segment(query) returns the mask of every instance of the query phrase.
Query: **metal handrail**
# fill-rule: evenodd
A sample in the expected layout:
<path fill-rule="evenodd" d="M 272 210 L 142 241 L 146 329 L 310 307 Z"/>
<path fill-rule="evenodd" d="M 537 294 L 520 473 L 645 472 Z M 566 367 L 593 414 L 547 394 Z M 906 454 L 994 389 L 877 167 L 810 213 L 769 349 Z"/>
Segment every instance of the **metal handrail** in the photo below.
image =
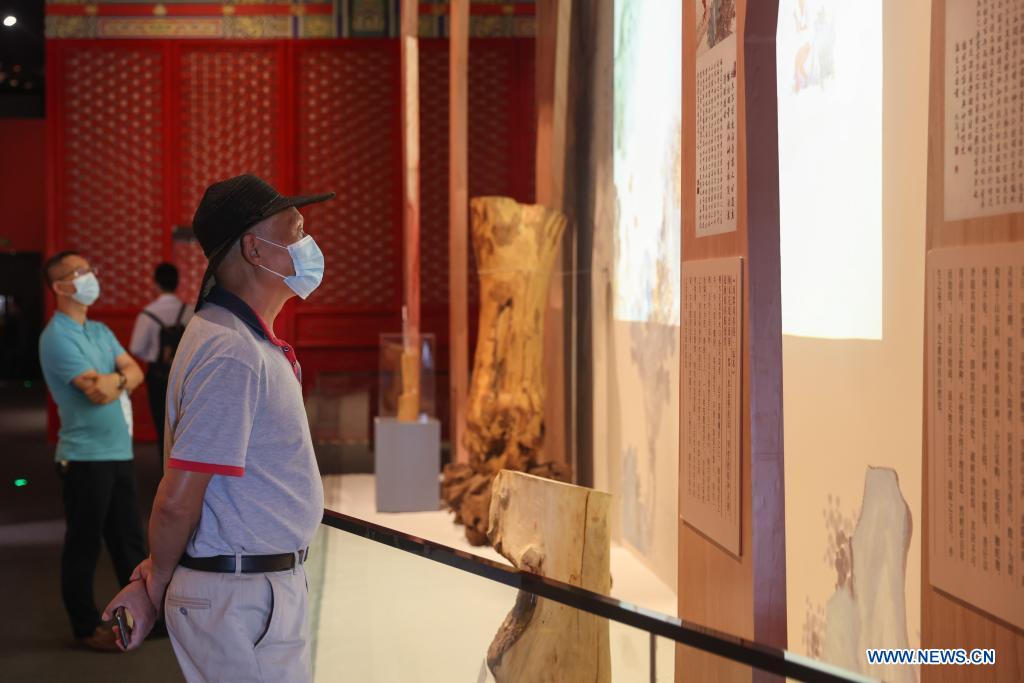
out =
<path fill-rule="evenodd" d="M 811 682 L 865 682 L 873 679 L 795 654 L 782 649 L 770 647 L 648 609 L 556 580 L 528 572 L 463 551 L 325 508 L 323 519 L 324 525 L 499 583 L 620 623 L 672 640 L 678 643 L 771 673 L 797 680 Z"/>

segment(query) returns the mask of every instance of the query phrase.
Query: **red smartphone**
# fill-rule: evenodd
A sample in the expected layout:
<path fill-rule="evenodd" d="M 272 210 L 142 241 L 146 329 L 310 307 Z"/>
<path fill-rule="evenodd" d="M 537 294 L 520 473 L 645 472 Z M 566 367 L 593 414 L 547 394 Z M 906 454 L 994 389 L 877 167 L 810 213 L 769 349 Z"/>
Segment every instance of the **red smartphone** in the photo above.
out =
<path fill-rule="evenodd" d="M 122 647 L 128 648 L 132 629 L 129 624 L 125 607 L 121 606 L 115 609 L 114 617 L 117 626 Z"/>

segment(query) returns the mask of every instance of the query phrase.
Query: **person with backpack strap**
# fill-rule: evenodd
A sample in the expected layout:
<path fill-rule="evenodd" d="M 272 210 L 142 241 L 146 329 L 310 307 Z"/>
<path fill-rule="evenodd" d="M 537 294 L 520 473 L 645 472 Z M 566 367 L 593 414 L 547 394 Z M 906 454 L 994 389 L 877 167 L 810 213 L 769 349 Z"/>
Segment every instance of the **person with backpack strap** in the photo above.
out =
<path fill-rule="evenodd" d="M 158 297 L 145 307 L 136 320 L 129 347 L 132 354 L 147 363 L 146 380 L 149 403 L 156 431 L 159 458 L 162 466 L 163 462 L 164 430 L 167 384 L 173 358 L 185 328 L 192 315 L 192 307 L 181 300 L 176 294 L 179 278 L 178 270 L 172 263 L 161 263 L 156 268 L 154 277 L 159 293 Z"/>

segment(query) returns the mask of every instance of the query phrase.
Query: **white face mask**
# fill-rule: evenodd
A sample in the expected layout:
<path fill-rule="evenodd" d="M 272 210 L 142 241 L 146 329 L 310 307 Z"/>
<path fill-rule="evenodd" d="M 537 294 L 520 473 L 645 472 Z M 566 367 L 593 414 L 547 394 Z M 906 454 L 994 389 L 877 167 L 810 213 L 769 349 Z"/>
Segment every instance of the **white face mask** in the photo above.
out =
<path fill-rule="evenodd" d="M 286 276 L 261 265 L 260 267 L 282 278 L 287 286 L 300 298 L 305 299 L 321 284 L 324 273 L 324 257 L 322 252 L 311 236 L 307 235 L 295 243 L 286 246 L 275 243 L 253 234 L 258 239 L 267 243 L 287 250 L 291 257 L 295 275 Z"/>
<path fill-rule="evenodd" d="M 98 280 L 93 272 L 88 272 L 73 279 L 71 283 L 75 286 L 76 292 L 72 295 L 72 299 L 81 304 L 86 306 L 90 306 L 98 299 L 100 292 L 100 286 Z"/>

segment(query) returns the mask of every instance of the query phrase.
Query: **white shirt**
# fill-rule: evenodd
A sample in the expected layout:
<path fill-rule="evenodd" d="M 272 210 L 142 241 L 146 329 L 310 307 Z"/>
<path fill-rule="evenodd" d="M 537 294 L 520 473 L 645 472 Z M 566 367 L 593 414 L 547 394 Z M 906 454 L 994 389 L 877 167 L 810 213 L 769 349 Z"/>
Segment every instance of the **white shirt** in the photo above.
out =
<path fill-rule="evenodd" d="M 140 313 L 136 319 L 129 346 L 129 351 L 136 357 L 149 363 L 154 362 L 157 358 L 159 351 L 159 340 L 160 326 L 147 315 Z M 183 302 L 175 295 L 171 293 L 164 293 L 144 308 L 158 318 L 167 326 L 174 325 L 176 321 Z M 193 306 L 187 304 L 180 320 L 183 325 L 187 324 L 193 313 Z"/>

